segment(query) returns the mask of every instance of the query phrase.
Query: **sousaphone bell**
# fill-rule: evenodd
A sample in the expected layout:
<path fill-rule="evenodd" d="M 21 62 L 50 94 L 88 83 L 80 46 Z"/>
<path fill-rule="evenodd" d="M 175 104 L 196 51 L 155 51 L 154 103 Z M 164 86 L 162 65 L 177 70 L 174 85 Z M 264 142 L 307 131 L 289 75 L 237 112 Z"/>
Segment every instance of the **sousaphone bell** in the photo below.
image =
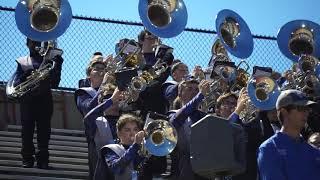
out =
<path fill-rule="evenodd" d="M 236 57 L 244 59 L 244 58 L 248 58 L 251 54 L 253 50 L 253 40 L 251 32 L 248 26 L 245 21 L 241 18 L 242 17 L 233 11 L 228 9 L 223 9 L 225 10 L 220 11 L 217 16 L 216 19 L 216 26 L 217 34 L 227 50 L 229 52 Z"/>
<path fill-rule="evenodd" d="M 319 35 L 320 33 L 320 25 L 317 24 L 311 21 L 305 20 L 295 20 L 287 23 L 283 26 L 280 29 L 277 36 L 277 40 L 278 46 L 281 52 L 288 58 L 294 62 L 298 62 L 299 58 L 303 55 L 311 55 L 315 57 L 320 57 L 320 47 L 319 49 L 320 41 Z"/>
<path fill-rule="evenodd" d="M 15 18 L 16 24 L 18 28 L 24 35 L 33 40 L 40 41 L 48 41 L 54 39 L 56 39 L 60 36 L 66 31 L 70 24 L 72 19 L 72 10 L 68 0 L 20 0 L 17 5 L 15 11 Z"/>
<path fill-rule="evenodd" d="M 184 29 L 187 23 L 188 15 L 186 7 L 182 0 L 139 0 L 139 6 L 138 6 L 140 18 L 145 28 L 153 34 L 159 37 L 166 38 L 171 38 L 176 36 L 180 34 Z"/>

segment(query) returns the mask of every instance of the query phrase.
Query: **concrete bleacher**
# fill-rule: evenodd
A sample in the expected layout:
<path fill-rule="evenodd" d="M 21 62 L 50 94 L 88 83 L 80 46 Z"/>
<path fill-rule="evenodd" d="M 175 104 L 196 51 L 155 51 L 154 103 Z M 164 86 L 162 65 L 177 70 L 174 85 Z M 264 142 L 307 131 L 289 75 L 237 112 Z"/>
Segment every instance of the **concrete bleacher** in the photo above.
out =
<path fill-rule="evenodd" d="M 20 153 L 21 149 L 21 138 L 20 136 L 21 126 L 8 125 L 7 131 L 0 131 L 0 179 L 31 180 L 49 180 L 80 179 L 87 179 L 88 174 L 87 145 L 83 131 L 76 130 L 56 129 L 52 129 L 51 138 L 49 145 L 50 159 L 50 165 L 51 169 L 47 170 L 35 168 L 21 168 L 22 162 Z M 36 144 L 36 134 L 33 142 Z"/>

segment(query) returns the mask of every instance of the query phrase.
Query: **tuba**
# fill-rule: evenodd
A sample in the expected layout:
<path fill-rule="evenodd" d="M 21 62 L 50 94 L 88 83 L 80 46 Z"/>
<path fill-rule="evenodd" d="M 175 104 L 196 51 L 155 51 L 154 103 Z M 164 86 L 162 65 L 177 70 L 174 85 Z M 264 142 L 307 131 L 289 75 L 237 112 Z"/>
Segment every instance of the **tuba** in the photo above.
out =
<path fill-rule="evenodd" d="M 233 55 L 239 58 L 248 58 L 252 54 L 253 50 L 253 38 L 250 30 L 248 26 L 245 21 L 241 17 L 241 16 L 234 12 L 228 9 L 224 9 L 218 13 L 216 20 L 216 24 L 217 34 L 222 43 L 227 51 Z M 249 76 L 248 69 L 249 71 L 249 65 L 246 61 L 242 60 L 238 65 L 236 69 L 236 77 L 232 86 L 231 84 L 230 91 L 231 93 L 236 94 L 244 87 L 246 87 Z M 241 65 L 245 65 L 247 67 L 241 67 Z"/>
<path fill-rule="evenodd" d="M 320 57 L 320 49 L 319 47 L 320 43 L 320 39 L 318 36 L 320 33 L 320 25 L 308 20 L 295 20 L 285 24 L 279 31 L 277 37 L 277 43 L 280 50 L 285 56 L 295 63 L 299 63 L 298 64 L 300 71 L 295 74 L 294 82 L 291 86 L 302 91 L 316 89 L 314 90 L 319 91 L 319 87 L 320 85 L 319 81 L 320 73 L 320 66 L 319 61 L 316 57 Z M 289 87 L 284 87 L 285 90 Z"/>
<path fill-rule="evenodd" d="M 71 23 L 72 17 L 72 12 L 70 4 L 67 0 L 20 0 L 17 5 L 15 11 L 15 16 L 16 24 L 18 28 L 24 35 L 33 40 L 38 41 L 47 41 L 51 40 L 56 39 L 64 33 L 67 29 Z"/>
<path fill-rule="evenodd" d="M 145 134 L 145 138 L 143 144 L 141 152 L 144 152 L 144 154 L 148 154 L 145 152 L 147 152 L 152 155 L 157 156 L 165 156 L 172 152 L 177 144 L 178 138 L 177 132 L 175 128 L 174 128 L 172 124 L 163 118 L 156 118 L 152 117 L 156 120 L 150 119 L 148 118 L 151 116 L 159 115 L 155 113 L 149 113 L 147 117 L 147 119 L 146 123 L 144 127 Z"/>
<path fill-rule="evenodd" d="M 275 108 L 276 103 L 277 99 L 280 94 L 280 88 L 275 80 L 268 76 L 258 76 L 256 77 L 252 77 L 248 83 L 247 88 L 249 98 L 250 98 L 246 108 L 241 112 L 239 116 L 242 121 L 242 122 L 246 123 L 250 122 L 255 118 L 257 109 L 264 110 L 270 110 L 274 108 Z"/>
<path fill-rule="evenodd" d="M 159 37 L 165 38 L 169 38 L 174 37 L 180 34 L 184 29 L 187 23 L 188 16 L 186 6 L 182 0 L 139 0 L 138 8 L 140 17 L 145 28 L 153 34 Z"/>
<path fill-rule="evenodd" d="M 13 75 L 6 86 L 6 93 L 8 97 L 15 98 L 19 98 L 26 94 L 27 93 L 32 91 L 39 87 L 41 81 L 46 79 L 49 75 L 50 71 L 54 68 L 55 64 L 55 62 L 51 59 L 58 55 L 62 55 L 63 51 L 60 49 L 56 48 L 57 46 L 57 42 L 55 41 L 49 41 L 47 42 L 42 42 L 42 43 L 41 47 L 38 47 L 39 54 L 43 57 L 43 60 L 38 69 L 35 70 L 30 73 L 32 74 L 28 76 L 25 81 L 17 85 L 15 85 L 16 74 Z"/>
<path fill-rule="evenodd" d="M 296 20 L 289 22 L 282 26 L 278 33 L 277 38 L 277 43 L 280 50 L 285 56 L 294 62 L 298 62 L 302 55 L 310 55 L 316 57 L 320 57 L 320 49 L 319 47 L 320 43 L 320 39 L 318 36 L 320 32 L 320 25 L 317 24 L 311 21 L 305 20 Z"/>

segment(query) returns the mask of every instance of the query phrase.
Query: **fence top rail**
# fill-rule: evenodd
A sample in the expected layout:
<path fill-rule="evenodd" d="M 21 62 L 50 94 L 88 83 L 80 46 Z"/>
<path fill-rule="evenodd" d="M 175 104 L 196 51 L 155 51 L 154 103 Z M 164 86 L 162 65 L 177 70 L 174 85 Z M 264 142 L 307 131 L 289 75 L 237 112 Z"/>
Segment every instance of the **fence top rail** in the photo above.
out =
<path fill-rule="evenodd" d="M 88 16 L 75 15 L 74 14 L 73 19 L 86 20 L 90 21 L 103 22 L 110 23 L 127 25 L 134 26 L 143 26 L 143 24 L 138 22 L 123 21 L 117 20 L 108 19 L 104 18 L 100 18 Z M 194 28 L 185 28 L 184 32 L 185 31 L 190 32 L 194 32 L 212 34 L 217 34 L 217 32 L 213 30 L 200 29 Z M 253 35 L 254 38 L 268 40 L 276 40 L 276 37 L 259 35 Z M 15 11 L 15 9 L 11 7 L 8 7 L 0 6 L 0 10 L 7 11 Z"/>

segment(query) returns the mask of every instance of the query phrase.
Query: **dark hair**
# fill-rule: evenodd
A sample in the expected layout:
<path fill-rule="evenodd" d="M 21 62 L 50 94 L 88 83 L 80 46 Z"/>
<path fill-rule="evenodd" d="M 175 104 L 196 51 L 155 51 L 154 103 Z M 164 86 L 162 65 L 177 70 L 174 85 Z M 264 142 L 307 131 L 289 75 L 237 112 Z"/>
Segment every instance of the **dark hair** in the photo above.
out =
<path fill-rule="evenodd" d="M 118 120 L 116 125 L 118 133 L 120 131 L 121 131 L 124 126 L 128 123 L 136 123 L 139 129 L 142 129 L 142 123 L 141 119 L 137 116 L 132 114 L 122 114 L 119 118 L 119 120 Z"/>
<path fill-rule="evenodd" d="M 171 70 L 171 75 L 178 69 L 180 65 L 183 65 L 188 66 L 182 62 L 178 62 L 174 64 L 173 63 Z"/>
<path fill-rule="evenodd" d="M 144 30 L 140 32 L 138 36 L 138 40 L 139 42 L 143 42 L 145 39 L 145 35 L 153 34 L 147 30 Z"/>
<path fill-rule="evenodd" d="M 93 55 L 94 56 L 98 55 L 102 56 L 103 55 L 102 52 L 96 51 L 98 52 L 94 52 Z"/>
<path fill-rule="evenodd" d="M 40 41 L 36 41 L 29 38 L 27 38 L 26 41 L 26 45 L 29 47 L 30 44 L 35 44 L 39 46 L 41 46 L 41 42 Z"/>
<path fill-rule="evenodd" d="M 219 96 L 216 102 L 216 108 L 215 106 L 216 109 L 221 107 L 223 101 L 230 97 L 235 97 L 233 98 L 238 99 L 238 97 L 236 95 L 229 92 L 230 93 L 223 94 Z"/>

